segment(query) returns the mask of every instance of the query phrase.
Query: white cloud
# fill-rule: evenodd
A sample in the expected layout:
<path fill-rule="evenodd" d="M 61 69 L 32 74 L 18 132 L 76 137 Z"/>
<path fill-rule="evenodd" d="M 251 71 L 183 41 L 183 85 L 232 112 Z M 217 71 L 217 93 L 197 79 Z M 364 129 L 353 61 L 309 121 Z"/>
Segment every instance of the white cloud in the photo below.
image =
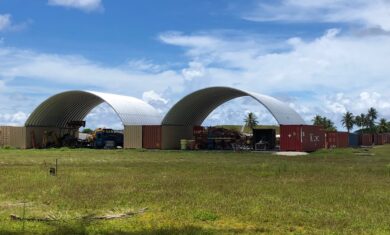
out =
<path fill-rule="evenodd" d="M 263 3 L 258 3 L 257 7 L 253 10 L 244 14 L 243 18 L 254 21 L 274 21 L 297 22 L 311 22 L 315 21 L 322 22 L 334 22 L 332 23 L 342 22 L 356 24 L 360 24 L 369 27 L 379 27 L 385 30 L 390 30 L 390 2 L 387 0 L 357 0 L 353 1 L 343 0 L 318 0 L 314 1 L 308 0 L 281 0 L 267 4 Z"/>
<path fill-rule="evenodd" d="M 49 5 L 56 6 L 60 6 L 70 8 L 74 8 L 82 10 L 88 12 L 97 11 L 101 11 L 104 9 L 102 4 L 101 0 L 49 0 L 48 3 Z"/>
<path fill-rule="evenodd" d="M 271 51 L 265 53 L 260 49 L 262 45 L 250 45 L 246 48 L 236 46 L 237 42 L 221 38 L 217 39 L 227 46 L 222 47 L 218 46 L 203 51 L 197 50 L 198 46 L 186 46 L 188 51 L 197 51 L 197 54 L 188 54 L 189 60 L 203 65 L 202 73 L 198 73 L 198 79 L 206 80 L 216 85 L 230 85 L 239 84 L 247 88 L 256 88 L 260 90 L 271 90 L 275 92 L 282 91 L 319 90 L 319 88 L 328 88 L 333 91 L 339 89 L 354 89 L 364 87 L 375 87 L 379 89 L 383 89 L 383 84 L 387 84 L 390 73 L 388 69 L 387 56 L 390 52 L 390 37 L 380 36 L 365 38 L 358 38 L 347 36 L 338 36 L 339 29 L 330 29 L 323 36 L 313 40 L 305 42 L 299 38 L 300 43 L 296 43 L 291 46 L 291 40 L 286 40 L 286 46 L 290 46 L 290 50 L 275 53 Z M 166 41 L 176 46 L 173 42 L 181 39 Z M 192 69 L 191 63 L 187 70 Z M 246 41 L 241 43 L 245 45 Z"/>
<path fill-rule="evenodd" d="M 157 94 L 154 90 L 149 90 L 151 91 L 146 91 L 142 94 L 142 98 L 145 102 L 149 103 L 158 102 L 163 104 L 167 104 L 168 102 L 168 100 L 163 98 L 161 95 Z"/>
<path fill-rule="evenodd" d="M 118 130 L 123 129 L 123 125 L 120 119 L 116 114 L 114 110 L 108 105 L 108 104 L 104 103 L 96 107 L 87 115 L 85 119 L 86 123 L 86 128 L 96 129 L 97 128 L 110 128 Z"/>
<path fill-rule="evenodd" d="M 156 64 L 149 60 L 145 59 L 137 59 L 133 60 L 129 60 L 127 64 L 127 65 L 130 70 L 139 71 L 155 72 L 159 72 L 163 70 L 164 66 L 163 66 Z"/>
<path fill-rule="evenodd" d="M 36 80 L 43 84 L 55 84 L 65 86 L 74 86 L 92 88 L 100 90 L 113 91 L 120 93 L 138 95 L 152 86 L 158 91 L 163 91 L 168 88 L 177 91 L 183 88 L 183 80 L 179 73 L 172 70 L 165 70 L 159 73 L 143 72 L 126 69 L 119 67 L 108 67 L 82 57 L 75 55 L 67 55 L 47 54 L 11 48 L 0 48 L 0 77 L 16 80 L 19 79 Z"/>
<path fill-rule="evenodd" d="M 271 46 L 267 52 L 262 43 L 255 40 L 245 41 L 237 41 L 228 37 L 208 35 L 209 39 L 203 33 L 201 37 L 181 34 L 170 35 L 168 39 L 163 42 L 185 48 L 189 61 L 194 61 L 202 66 L 201 73 L 196 73 L 196 79 L 191 80 L 191 84 L 198 88 L 212 85 L 231 86 L 267 94 L 284 94 L 289 98 L 293 98 L 293 106 L 309 123 L 315 114 L 328 115 L 337 122 L 345 110 L 354 110 L 358 112 L 364 112 L 371 106 L 377 107 L 385 117 L 390 118 L 390 113 L 385 111 L 386 104 L 385 100 L 390 99 L 390 95 L 387 90 L 390 85 L 388 65 L 388 56 L 390 52 L 390 37 L 383 35 L 375 35 L 362 38 L 357 36 L 341 34 L 339 29 L 329 29 L 321 37 L 311 40 L 304 40 L 300 38 L 292 38 L 284 41 L 284 47 L 290 49 L 275 52 Z M 357 98 L 363 90 L 371 94 L 366 100 L 362 99 L 355 103 L 351 101 Z M 194 66 L 190 64 L 182 71 L 191 71 Z M 381 99 L 376 98 L 375 94 L 381 94 Z M 200 42 L 199 47 L 196 42 L 199 38 Z M 216 42 L 220 43 L 206 43 L 206 47 L 204 42 Z M 213 114 L 213 118 L 221 116 Z M 254 105 L 252 109 L 258 109 Z M 241 122 L 237 118 L 236 122 Z"/>
<path fill-rule="evenodd" d="M 213 111 L 204 122 L 204 126 L 223 125 L 243 125 L 245 118 L 249 112 L 253 112 L 257 118 L 260 125 L 276 125 L 277 123 L 276 121 L 268 111 L 256 101 L 251 98 L 247 97 L 241 97 L 243 98 L 238 98 L 223 104 Z"/>
<path fill-rule="evenodd" d="M 161 94 L 159 94 L 153 90 L 148 90 L 150 91 L 145 91 L 142 95 L 142 99 L 157 109 L 160 113 L 164 113 L 168 111 L 169 107 L 168 102 L 169 104 L 169 100 L 164 98 L 163 97 Z"/>
<path fill-rule="evenodd" d="M 6 29 L 11 26 L 11 15 L 9 14 L 0 14 L 0 31 L 2 31 Z"/>
<path fill-rule="evenodd" d="M 125 65 L 108 67 L 101 64 L 76 55 L 47 54 L 34 51 L 24 50 L 0 46 L 0 107 L 1 113 L 7 113 L 11 114 L 20 111 L 30 114 L 37 105 L 49 96 L 65 90 L 76 89 L 81 89 L 94 90 L 122 94 L 137 97 L 141 97 L 144 91 L 153 89 L 156 94 L 162 94 L 166 91 L 170 91 L 174 95 L 180 93 L 185 89 L 184 80 L 180 72 L 167 69 L 161 72 L 149 71 L 142 71 L 130 69 Z M 10 124 L 10 120 L 0 119 L 1 124 Z M 99 123 L 95 122 L 94 126 L 105 125 L 110 123 Z M 165 98 L 159 101 L 165 103 Z"/>
<path fill-rule="evenodd" d="M 104 91 L 140 97 L 157 108 L 163 113 L 182 97 L 192 91 L 209 86 L 230 86 L 276 96 L 295 108 L 309 123 L 315 114 L 327 115 L 338 124 L 342 113 L 346 110 L 356 113 L 364 112 L 371 106 L 378 108 L 381 115 L 390 119 L 389 102 L 390 72 L 388 68 L 388 56 L 390 52 L 390 37 L 383 35 L 372 35 L 365 37 L 341 34 L 339 29 L 330 29 L 321 36 L 312 40 L 293 38 L 267 43 L 258 35 L 239 35 L 235 37 L 204 32 L 200 34 L 164 33 L 160 35 L 160 40 L 167 44 L 182 48 L 187 57 L 183 67 L 176 66 L 173 70 L 167 66 L 153 63 L 148 59 L 131 60 L 124 65 L 114 66 L 106 66 L 78 55 L 49 54 L 0 46 L 0 107 L 3 113 L 13 114 L 19 112 L 30 113 L 37 104 L 51 94 L 68 89 L 84 89 Z M 254 102 L 235 101 L 227 103 L 213 113 L 206 123 L 217 124 L 230 123 L 241 124 L 246 111 L 252 111 L 258 114 L 261 123 L 268 124 L 274 121 L 266 110 Z M 96 126 L 117 125 L 115 120 L 102 123 L 97 117 L 92 123 Z"/>
<path fill-rule="evenodd" d="M 0 122 L 2 125 L 15 126 L 19 126 L 24 125 L 24 123 L 28 116 L 29 115 L 23 112 L 19 111 L 15 113 L 8 113 L 0 114 Z"/>
<path fill-rule="evenodd" d="M 186 68 L 182 69 L 182 73 L 185 79 L 190 80 L 194 79 L 192 78 L 200 77 L 204 76 L 205 72 L 205 70 L 203 64 L 198 62 L 192 61 L 191 61 L 188 66 L 188 68 Z"/>
<path fill-rule="evenodd" d="M 24 21 L 26 22 L 14 23 L 12 20 L 12 16 L 9 14 L 0 14 L 0 32 L 3 31 L 11 31 L 15 32 L 16 31 L 20 31 L 28 27 L 33 21 L 29 19 L 30 20 Z M 0 38 L 0 45 L 3 43 L 4 39 L 2 38 Z"/>

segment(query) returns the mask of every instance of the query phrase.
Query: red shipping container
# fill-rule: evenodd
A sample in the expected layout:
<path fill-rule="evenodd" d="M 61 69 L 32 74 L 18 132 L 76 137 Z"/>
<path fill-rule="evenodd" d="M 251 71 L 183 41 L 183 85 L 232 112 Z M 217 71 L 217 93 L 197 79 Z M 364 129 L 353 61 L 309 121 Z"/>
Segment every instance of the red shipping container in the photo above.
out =
<path fill-rule="evenodd" d="M 381 145 L 388 144 L 390 141 L 390 137 L 389 133 L 380 133 L 382 134 L 378 134 L 377 139 L 378 139 L 376 144 Z"/>
<path fill-rule="evenodd" d="M 338 140 L 337 147 L 340 148 L 345 148 L 349 147 L 349 133 L 347 132 L 338 132 Z"/>
<path fill-rule="evenodd" d="M 373 138 L 372 136 L 373 140 L 373 142 L 375 145 L 379 145 L 379 141 L 378 134 L 372 134 Z"/>
<path fill-rule="evenodd" d="M 326 148 L 347 148 L 349 145 L 349 133 L 345 132 L 338 132 L 332 131 L 334 132 L 326 132 Z"/>
<path fill-rule="evenodd" d="M 378 145 L 383 145 L 384 143 L 383 144 L 384 141 L 383 134 L 378 134 L 375 136 L 377 136 L 375 144 Z"/>
<path fill-rule="evenodd" d="M 337 132 L 326 132 L 326 140 L 325 147 L 329 149 L 331 148 L 335 148 L 339 147 L 337 146 L 338 141 L 338 137 Z"/>
<path fill-rule="evenodd" d="M 157 125 L 153 125 L 155 126 L 143 126 L 142 129 L 142 144 L 143 148 L 150 149 L 161 149 L 162 129 L 162 127 Z"/>
<path fill-rule="evenodd" d="M 384 142 L 385 144 L 389 144 L 390 142 L 390 134 L 389 133 L 385 133 L 383 134 L 385 138 Z"/>
<path fill-rule="evenodd" d="M 374 139 L 372 134 L 365 133 L 360 136 L 361 140 L 361 142 L 360 140 L 362 146 L 370 146 L 375 142 L 373 141 Z"/>
<path fill-rule="evenodd" d="M 300 151 L 311 152 L 325 147 L 325 133 L 320 126 L 304 125 L 280 125 L 280 151 Z"/>
<path fill-rule="evenodd" d="M 383 138 L 382 142 L 383 146 L 385 144 L 387 144 L 387 138 L 388 138 L 386 133 L 382 133 L 382 138 Z"/>

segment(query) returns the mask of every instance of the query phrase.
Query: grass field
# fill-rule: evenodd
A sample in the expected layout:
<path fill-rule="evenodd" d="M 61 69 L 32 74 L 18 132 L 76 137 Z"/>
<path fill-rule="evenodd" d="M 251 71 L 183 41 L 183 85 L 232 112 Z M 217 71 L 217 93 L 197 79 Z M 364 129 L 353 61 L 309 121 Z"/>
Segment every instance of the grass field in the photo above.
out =
<path fill-rule="evenodd" d="M 381 146 L 370 150 L 367 155 L 357 155 L 353 149 L 321 151 L 302 157 L 283 157 L 260 153 L 152 151 L 122 150 L 107 151 L 103 150 L 0 150 L 0 234 L 45 234 L 233 234 L 237 233 L 254 234 L 260 233 L 277 234 L 390 234 L 390 146 Z M 128 218 L 108 220 L 90 220 L 81 218 L 88 215 L 117 214 L 130 211 L 137 211 L 143 208 L 148 208 L 145 212 Z M 51 218 L 55 221 L 42 222 L 32 221 L 25 222 L 10 220 L 10 214 L 32 218 Z M 57 176 L 49 176 L 49 169 L 55 162 L 56 158 L 59 163 Z"/>

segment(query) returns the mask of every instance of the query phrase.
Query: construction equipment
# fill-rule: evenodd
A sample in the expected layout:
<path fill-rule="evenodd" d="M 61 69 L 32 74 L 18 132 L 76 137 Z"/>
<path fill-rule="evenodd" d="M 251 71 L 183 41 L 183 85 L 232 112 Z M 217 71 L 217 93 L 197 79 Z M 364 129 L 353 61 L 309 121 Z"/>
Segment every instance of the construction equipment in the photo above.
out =
<path fill-rule="evenodd" d="M 123 133 L 116 131 L 112 129 L 98 128 L 92 133 L 90 141 L 91 147 L 98 148 L 110 148 L 123 147 Z"/>

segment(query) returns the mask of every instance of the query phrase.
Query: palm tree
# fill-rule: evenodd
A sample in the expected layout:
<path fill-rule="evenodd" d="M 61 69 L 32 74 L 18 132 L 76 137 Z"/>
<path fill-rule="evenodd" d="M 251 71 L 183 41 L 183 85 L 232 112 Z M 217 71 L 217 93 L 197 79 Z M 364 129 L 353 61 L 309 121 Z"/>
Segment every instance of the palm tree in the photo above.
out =
<path fill-rule="evenodd" d="M 313 121 L 313 125 L 321 126 L 326 130 L 331 131 L 335 131 L 336 129 L 333 122 L 329 119 L 325 117 L 319 116 L 321 115 L 317 115 L 311 120 Z"/>
<path fill-rule="evenodd" d="M 313 121 L 313 125 L 322 126 L 323 124 L 323 117 L 319 115 L 317 115 L 311 120 Z"/>
<path fill-rule="evenodd" d="M 378 128 L 379 132 L 380 133 L 384 133 L 388 132 L 390 128 L 389 124 L 385 118 L 381 118 L 379 122 Z"/>
<path fill-rule="evenodd" d="M 359 128 L 362 133 L 363 129 L 367 126 L 367 119 L 365 114 L 361 113 L 361 114 L 355 117 L 355 123 Z"/>
<path fill-rule="evenodd" d="M 244 120 L 245 124 L 245 126 L 247 126 L 253 131 L 254 128 L 258 125 L 258 121 L 256 115 L 254 113 L 250 112 Z"/>
<path fill-rule="evenodd" d="M 372 107 L 368 110 L 367 115 L 367 121 L 368 127 L 369 127 L 371 132 L 372 132 L 376 131 L 374 130 L 375 125 L 375 121 L 378 117 L 378 111 L 374 108 Z"/>
<path fill-rule="evenodd" d="M 342 119 L 342 125 L 347 129 L 348 133 L 349 133 L 352 128 L 353 130 L 353 127 L 355 123 L 354 117 L 352 113 L 347 111 L 343 116 Z"/>

